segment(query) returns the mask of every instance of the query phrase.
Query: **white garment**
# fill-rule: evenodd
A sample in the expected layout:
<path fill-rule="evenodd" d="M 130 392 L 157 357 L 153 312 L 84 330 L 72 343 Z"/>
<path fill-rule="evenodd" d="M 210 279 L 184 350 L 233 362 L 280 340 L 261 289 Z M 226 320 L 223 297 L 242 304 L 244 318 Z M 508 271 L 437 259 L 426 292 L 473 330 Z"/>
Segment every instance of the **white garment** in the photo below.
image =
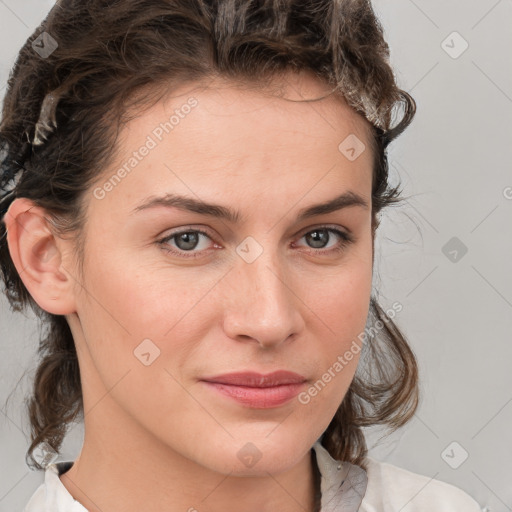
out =
<path fill-rule="evenodd" d="M 367 457 L 368 471 L 347 462 L 342 463 L 332 458 L 330 454 L 320 443 L 321 437 L 313 446 L 319 471 L 321 475 L 321 512 L 481 512 L 481 508 L 475 500 L 456 486 L 415 473 L 396 466 Z M 22 512 L 88 512 L 84 506 L 74 499 L 60 480 L 59 475 L 68 470 L 72 465 L 72 461 L 50 463 L 46 468 L 44 481 L 37 489 Z"/>

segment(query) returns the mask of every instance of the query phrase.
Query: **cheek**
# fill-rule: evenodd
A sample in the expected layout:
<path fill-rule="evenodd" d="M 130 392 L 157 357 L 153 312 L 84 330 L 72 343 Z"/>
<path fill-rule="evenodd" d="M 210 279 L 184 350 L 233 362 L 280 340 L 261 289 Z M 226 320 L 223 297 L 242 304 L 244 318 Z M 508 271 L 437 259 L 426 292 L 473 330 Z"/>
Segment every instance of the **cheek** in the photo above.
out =
<path fill-rule="evenodd" d="M 333 272 L 316 281 L 316 287 L 304 288 L 308 293 L 304 301 L 312 311 L 309 321 L 313 331 L 312 335 L 316 341 L 316 351 L 319 363 L 317 381 L 304 395 L 304 404 L 309 404 L 313 408 L 328 408 L 333 415 L 352 381 L 358 365 L 361 353 L 369 309 L 372 283 L 371 244 L 363 247 L 361 252 L 355 252 L 348 258 Z"/>
<path fill-rule="evenodd" d="M 148 423 L 155 422 L 155 411 L 172 423 L 176 417 L 176 403 L 182 413 L 201 415 L 205 412 L 192 400 L 186 388 L 181 383 L 186 381 L 187 362 L 206 335 L 211 324 L 202 313 L 201 301 L 216 282 L 213 278 L 206 278 L 190 283 L 191 273 L 153 268 L 130 262 L 107 252 L 109 258 L 90 257 L 86 271 L 85 292 L 80 303 L 79 315 L 90 357 L 87 375 L 98 375 L 98 382 L 93 377 L 88 379 L 91 391 L 100 397 L 105 392 L 100 387 L 111 390 L 110 396 L 126 411 Z"/>
<path fill-rule="evenodd" d="M 173 269 L 169 266 L 164 270 L 153 263 L 144 264 L 136 258 L 109 249 L 102 252 L 109 257 L 102 257 L 97 252 L 88 257 L 85 273 L 84 293 L 78 302 L 78 313 L 90 351 L 99 372 L 105 379 L 105 383 L 110 383 L 112 368 L 119 368 L 115 376 L 131 368 L 138 370 L 144 366 L 143 362 L 154 361 L 151 365 L 160 365 L 167 361 L 166 367 L 172 368 L 168 361 L 172 358 L 172 366 L 178 366 L 205 336 L 207 325 L 206 317 L 197 315 L 198 307 L 215 283 L 213 276 L 192 277 L 193 270 Z"/>
<path fill-rule="evenodd" d="M 342 348 L 339 344 L 339 340 L 347 341 L 364 331 L 368 313 L 372 287 L 372 273 L 371 248 L 369 252 L 355 252 L 331 272 L 326 273 L 309 286 L 304 288 L 306 295 L 304 301 L 318 317 L 316 323 L 320 321 L 331 335 L 326 338 L 332 340 L 338 340 L 338 348 Z"/>
<path fill-rule="evenodd" d="M 92 308 L 97 309 L 107 321 L 127 332 L 134 343 L 139 338 L 151 337 L 160 338 L 187 324 L 187 316 L 208 292 L 214 283 L 214 277 L 200 274 L 192 268 L 179 268 L 165 263 L 165 259 L 153 258 L 153 261 L 144 262 L 129 252 L 117 253 L 106 250 L 107 258 L 96 255 L 94 263 L 89 262 L 87 272 L 87 285 L 99 300 L 94 301 L 90 296 L 86 297 Z"/>

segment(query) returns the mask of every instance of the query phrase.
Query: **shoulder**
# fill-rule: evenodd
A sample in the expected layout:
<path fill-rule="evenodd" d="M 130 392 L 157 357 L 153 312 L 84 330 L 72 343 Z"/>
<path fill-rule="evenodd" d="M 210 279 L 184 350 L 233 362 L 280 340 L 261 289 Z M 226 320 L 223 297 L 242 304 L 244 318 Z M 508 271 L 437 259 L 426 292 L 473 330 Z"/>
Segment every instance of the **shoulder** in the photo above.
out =
<path fill-rule="evenodd" d="M 73 498 L 59 478 L 59 476 L 69 469 L 73 463 L 72 461 L 64 461 L 49 464 L 44 473 L 44 481 L 35 491 L 22 511 L 25 512 L 89 512 L 80 503 Z"/>
<path fill-rule="evenodd" d="M 46 492 L 45 484 L 41 484 L 32 495 L 27 503 L 23 509 L 23 512 L 31 512 L 37 510 L 43 510 L 40 506 L 44 505 Z"/>
<path fill-rule="evenodd" d="M 368 482 L 367 489 L 361 504 L 360 512 L 394 512 L 398 510 L 405 512 L 430 512 L 434 510 L 438 512 L 481 512 L 481 507 L 471 496 L 461 489 L 451 484 L 409 471 L 389 463 L 379 461 L 371 457 L 367 457 L 367 470 Z"/>

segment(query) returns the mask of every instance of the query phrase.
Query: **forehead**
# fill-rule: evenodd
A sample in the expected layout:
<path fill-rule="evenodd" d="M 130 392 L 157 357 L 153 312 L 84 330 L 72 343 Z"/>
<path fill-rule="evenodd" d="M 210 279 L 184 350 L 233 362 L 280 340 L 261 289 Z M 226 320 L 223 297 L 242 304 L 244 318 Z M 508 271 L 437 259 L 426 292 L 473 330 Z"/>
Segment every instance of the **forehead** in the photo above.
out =
<path fill-rule="evenodd" d="M 282 135 L 293 133 L 305 135 L 312 138 L 325 136 L 329 132 L 335 139 L 348 130 L 364 139 L 368 139 L 372 132 L 371 124 L 361 115 L 350 107 L 342 95 L 310 72 L 297 73 L 288 71 L 267 81 L 251 82 L 247 80 L 231 80 L 219 77 L 194 83 L 186 83 L 176 88 L 148 112 L 146 116 L 158 115 L 158 109 L 162 115 L 174 108 L 182 106 L 193 96 L 200 104 L 200 108 L 194 111 L 197 122 L 189 123 L 191 129 L 205 127 L 213 123 L 217 126 L 225 128 L 242 127 L 242 134 L 261 128 L 270 129 L 275 134 L 281 128 L 286 128 Z M 235 130 L 228 130 L 220 135 L 227 135 Z"/>
<path fill-rule="evenodd" d="M 369 142 L 371 125 L 338 95 L 332 94 L 329 86 L 311 75 L 290 73 L 268 84 L 266 88 L 253 84 L 216 79 L 207 83 L 187 83 L 177 88 L 125 125 L 118 140 L 119 151 L 115 161 L 102 175 L 98 182 L 100 186 L 109 181 L 113 183 L 106 198 L 107 202 L 118 201 L 118 207 L 131 206 L 143 197 L 165 192 L 177 192 L 209 198 L 224 196 L 225 202 L 253 194 L 273 200 L 286 191 L 288 201 L 297 200 L 312 188 L 326 196 L 333 187 L 340 189 L 359 189 L 360 196 L 366 194 L 371 186 L 372 158 Z M 359 142 L 367 148 L 354 160 L 349 160 L 340 147 L 345 140 Z M 317 101 L 307 101 L 316 98 L 323 98 Z M 115 175 L 122 174 L 122 180 Z"/>

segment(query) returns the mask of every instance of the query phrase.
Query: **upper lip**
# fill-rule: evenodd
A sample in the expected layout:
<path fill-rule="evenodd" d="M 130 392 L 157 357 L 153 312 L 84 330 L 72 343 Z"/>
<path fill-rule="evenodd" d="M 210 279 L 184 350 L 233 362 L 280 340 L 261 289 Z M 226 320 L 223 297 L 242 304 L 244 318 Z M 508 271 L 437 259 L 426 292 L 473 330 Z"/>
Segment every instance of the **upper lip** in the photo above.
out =
<path fill-rule="evenodd" d="M 306 381 L 305 377 L 297 373 L 284 370 L 279 370 L 271 373 L 265 374 L 249 371 L 230 373 L 201 379 L 201 380 L 211 382 L 250 387 L 269 387 L 297 383 L 301 383 Z"/>

